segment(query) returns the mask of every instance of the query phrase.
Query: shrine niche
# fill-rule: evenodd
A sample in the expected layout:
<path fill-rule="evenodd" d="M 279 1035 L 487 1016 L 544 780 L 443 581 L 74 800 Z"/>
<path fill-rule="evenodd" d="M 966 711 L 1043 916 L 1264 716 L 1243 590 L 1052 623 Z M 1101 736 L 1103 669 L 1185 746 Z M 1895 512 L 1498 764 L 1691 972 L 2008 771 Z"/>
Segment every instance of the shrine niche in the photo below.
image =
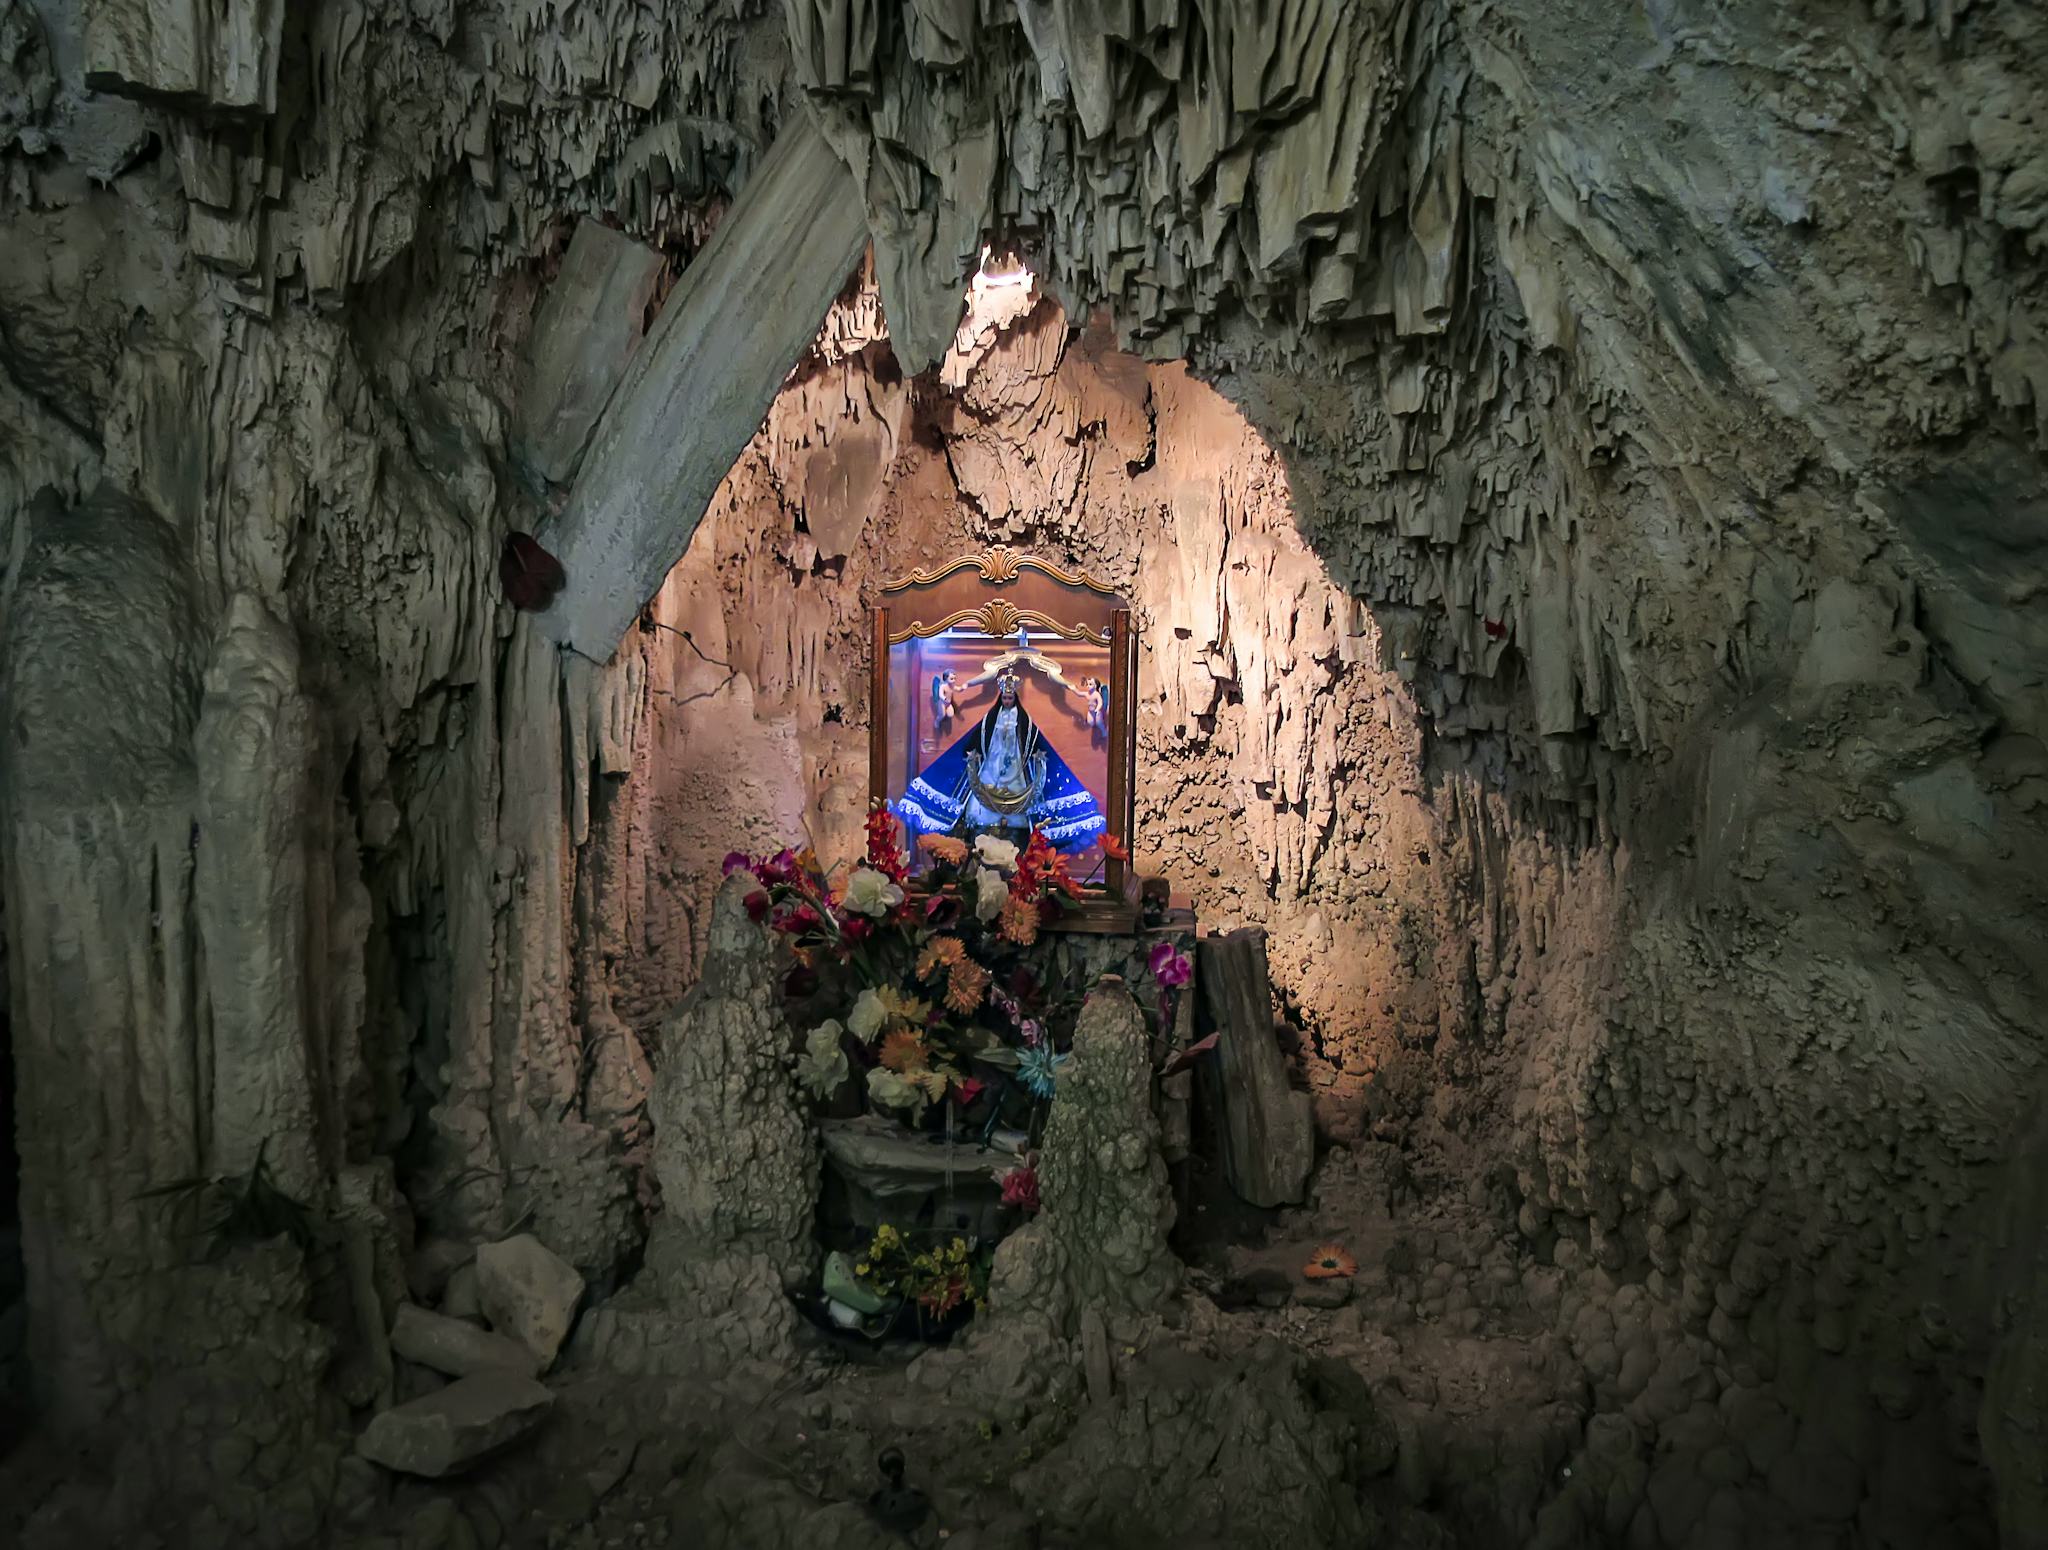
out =
<path fill-rule="evenodd" d="M 1082 891 L 1061 917 L 1068 925 L 1125 930 L 1137 917 L 1128 865 L 1134 786 L 1135 651 L 1129 603 L 1093 576 L 999 546 L 884 583 L 874 616 L 870 751 L 871 800 L 895 816 L 913 838 L 951 834 L 971 842 L 985 834 L 1023 844 L 1035 831 L 1063 855 Z M 913 877 L 928 869 L 930 851 L 913 845 Z"/>

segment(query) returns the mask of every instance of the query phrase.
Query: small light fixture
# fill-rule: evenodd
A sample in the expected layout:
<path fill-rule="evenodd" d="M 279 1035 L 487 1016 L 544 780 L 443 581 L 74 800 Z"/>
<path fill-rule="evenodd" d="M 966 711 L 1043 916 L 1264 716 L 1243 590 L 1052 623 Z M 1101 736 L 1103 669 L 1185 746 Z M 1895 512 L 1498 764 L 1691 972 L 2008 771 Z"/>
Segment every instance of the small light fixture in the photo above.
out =
<path fill-rule="evenodd" d="M 1031 286 L 1034 277 L 1021 260 L 1008 253 L 1000 261 L 994 257 L 992 248 L 986 244 L 982 250 L 980 266 L 971 283 L 977 295 L 992 290 L 1006 290 Z"/>

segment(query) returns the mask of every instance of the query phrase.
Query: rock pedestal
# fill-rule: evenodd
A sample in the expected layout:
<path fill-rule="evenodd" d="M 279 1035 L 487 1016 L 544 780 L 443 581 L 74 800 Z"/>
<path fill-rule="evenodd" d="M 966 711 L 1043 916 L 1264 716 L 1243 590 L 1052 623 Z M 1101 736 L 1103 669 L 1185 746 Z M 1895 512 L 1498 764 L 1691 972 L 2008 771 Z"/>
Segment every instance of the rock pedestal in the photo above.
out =
<path fill-rule="evenodd" d="M 1042 1210 L 1032 1223 L 1002 1242 L 992 1274 L 991 1299 L 995 1313 L 1040 1312 L 1066 1337 L 1077 1334 L 1084 1309 L 1109 1317 L 1155 1312 L 1180 1285 L 1181 1269 L 1166 1240 L 1175 1217 L 1150 1094 L 1152 1075 L 1143 1016 L 1120 981 L 1104 980 L 1084 1005 L 1074 1036 L 1072 1070 L 1062 1078 L 1049 1116 L 1039 1166 Z"/>
<path fill-rule="evenodd" d="M 737 873 L 717 895 L 703 977 L 663 1029 L 664 1058 L 651 1104 L 655 1127 L 653 1170 L 662 1187 L 662 1209 L 649 1234 L 645 1270 L 630 1290 L 589 1319 L 592 1358 L 623 1370 L 681 1373 L 751 1360 L 781 1363 L 793 1357 L 794 1314 L 784 1293 L 809 1279 L 817 1253 L 813 1230 L 822 1170 L 817 1139 L 796 1092 L 789 1062 L 791 1036 L 782 1012 L 771 941 L 748 916 L 743 901 L 757 883 Z"/>

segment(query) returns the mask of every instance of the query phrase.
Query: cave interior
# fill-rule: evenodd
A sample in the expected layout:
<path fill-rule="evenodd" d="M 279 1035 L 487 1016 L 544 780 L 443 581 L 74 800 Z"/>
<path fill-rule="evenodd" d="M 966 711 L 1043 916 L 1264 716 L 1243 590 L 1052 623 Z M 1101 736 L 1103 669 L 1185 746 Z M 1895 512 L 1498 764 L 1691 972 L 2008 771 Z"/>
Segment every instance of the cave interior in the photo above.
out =
<path fill-rule="evenodd" d="M 2023 4 L 1339 0 L 526 5 L 510 0 L 0 0 L 0 1143 L 0 1541 L 31 1549 L 243 1543 L 256 1547 L 1525 1547 L 2048 1547 L 2048 21 Z"/>

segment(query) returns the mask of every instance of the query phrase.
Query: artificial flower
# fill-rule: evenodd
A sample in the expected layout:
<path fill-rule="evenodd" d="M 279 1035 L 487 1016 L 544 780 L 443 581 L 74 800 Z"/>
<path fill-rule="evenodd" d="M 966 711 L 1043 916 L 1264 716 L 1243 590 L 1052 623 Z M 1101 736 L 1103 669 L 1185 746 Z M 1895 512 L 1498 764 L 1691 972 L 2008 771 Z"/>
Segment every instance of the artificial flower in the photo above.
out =
<path fill-rule="evenodd" d="M 935 860 L 943 864 L 954 866 L 965 865 L 969 855 L 969 848 L 966 842 L 956 836 L 940 834 L 926 834 L 919 837 L 918 846 Z"/>
<path fill-rule="evenodd" d="M 875 928 L 873 921 L 859 915 L 853 915 L 844 920 L 841 925 L 841 938 L 850 945 L 857 945 L 871 936 Z"/>
<path fill-rule="evenodd" d="M 1043 1042 L 1043 1029 L 1041 1023 L 1034 1019 L 1025 1018 L 1018 1023 L 1018 1032 L 1028 1045 L 1035 1046 Z"/>
<path fill-rule="evenodd" d="M 1018 1070 L 1020 1080 L 1035 1097 L 1049 1100 L 1055 1095 L 1057 1082 L 1054 1053 L 1049 1045 L 1039 1044 L 1027 1048 L 1020 1052 Z"/>
<path fill-rule="evenodd" d="M 949 893 L 935 893 L 926 900 L 924 909 L 925 923 L 935 929 L 944 930 L 956 926 L 961 914 L 961 903 L 958 897 Z"/>
<path fill-rule="evenodd" d="M 923 1025 L 929 1018 L 931 1011 L 930 1003 L 898 987 L 885 986 L 878 988 L 875 992 L 889 1018 L 915 1027 Z"/>
<path fill-rule="evenodd" d="M 917 978 L 930 979 L 940 966 L 948 968 L 962 961 L 965 956 L 964 946 L 957 937 L 940 937 L 929 942 L 920 954 L 916 968 Z"/>
<path fill-rule="evenodd" d="M 951 966 L 945 1003 L 948 1008 L 964 1016 L 972 1014 L 980 1008 L 987 992 L 990 978 L 988 971 L 970 960 L 963 960 Z"/>
<path fill-rule="evenodd" d="M 893 882 L 901 883 L 907 874 L 907 867 L 898 836 L 898 822 L 886 808 L 878 804 L 869 814 L 865 823 L 867 838 L 867 859 L 869 866 Z"/>
<path fill-rule="evenodd" d="M 864 1043 L 871 1044 L 887 1025 L 890 1019 L 886 1003 L 875 989 L 867 989 L 860 994 L 847 1018 L 847 1029 Z"/>
<path fill-rule="evenodd" d="M 1110 834 L 1105 833 L 1099 837 L 1097 844 L 1103 855 L 1108 859 L 1122 862 L 1129 860 L 1129 850 L 1122 841 Z"/>
<path fill-rule="evenodd" d="M 722 876 L 729 877 L 736 871 L 753 871 L 753 862 L 746 854 L 736 851 L 726 853 L 722 863 Z"/>
<path fill-rule="evenodd" d="M 850 912 L 879 918 L 904 900 L 903 889 L 882 872 L 868 867 L 861 867 L 854 870 L 847 882 L 842 903 Z"/>
<path fill-rule="evenodd" d="M 902 1111 L 914 1122 L 922 1115 L 929 1102 L 924 1089 L 904 1076 L 885 1067 L 878 1066 L 868 1071 L 867 1084 L 870 1100 L 876 1107 Z"/>
<path fill-rule="evenodd" d="M 1303 1276 L 1313 1279 L 1351 1277 L 1356 1273 L 1357 1263 L 1354 1257 L 1339 1245 L 1326 1244 L 1314 1250 L 1303 1270 Z"/>
<path fill-rule="evenodd" d="M 976 915 L 984 924 L 991 921 L 1001 914 L 1010 897 L 1010 886 L 997 871 L 984 866 L 977 875 Z"/>
<path fill-rule="evenodd" d="M 775 921 L 776 930 L 792 935 L 797 935 L 822 925 L 823 919 L 810 904 L 800 904 L 795 908 Z"/>
<path fill-rule="evenodd" d="M 1163 987 L 1174 988 L 1185 986 L 1189 981 L 1192 971 L 1191 960 L 1170 941 L 1160 941 L 1148 953 L 1148 968 L 1155 980 Z"/>
<path fill-rule="evenodd" d="M 1000 912 L 1000 934 L 1004 939 L 1021 946 L 1029 946 L 1037 940 L 1040 923 L 1040 906 L 1036 899 L 1022 899 L 1007 897 Z"/>
<path fill-rule="evenodd" d="M 903 1073 L 907 1079 L 921 1090 L 929 1101 L 936 1102 L 943 1100 L 953 1077 L 948 1072 L 926 1068 L 918 1068 Z"/>
<path fill-rule="evenodd" d="M 743 902 L 749 916 L 755 923 L 764 920 L 770 912 L 772 904 L 771 896 L 763 889 L 755 889 L 746 895 Z"/>
<path fill-rule="evenodd" d="M 755 865 L 753 869 L 763 882 L 773 884 L 788 884 L 796 882 L 799 872 L 798 858 L 786 848 L 771 858 Z"/>
<path fill-rule="evenodd" d="M 1019 1166 L 999 1175 L 1002 1205 L 1019 1208 L 1034 1215 L 1040 1208 L 1039 1185 L 1033 1160 L 1028 1156 Z"/>
<path fill-rule="evenodd" d="M 985 1089 L 985 1084 L 974 1078 L 956 1078 L 952 1085 L 957 1099 L 963 1106 L 972 1104 Z"/>
<path fill-rule="evenodd" d="M 817 1099 L 828 1097 L 846 1078 L 850 1069 L 841 1041 L 845 1030 L 837 1020 L 828 1020 L 811 1031 L 807 1038 L 805 1052 L 798 1062 L 797 1073 L 800 1084 Z"/>
<path fill-rule="evenodd" d="M 974 843 L 976 852 L 980 860 L 987 866 L 1003 869 L 1014 867 L 1019 859 L 1019 849 L 1015 844 L 992 835 L 985 834 L 977 837 Z"/>
<path fill-rule="evenodd" d="M 882 1042 L 878 1056 L 881 1065 L 906 1076 L 929 1067 L 929 1053 L 920 1034 L 906 1030 L 889 1034 Z"/>

